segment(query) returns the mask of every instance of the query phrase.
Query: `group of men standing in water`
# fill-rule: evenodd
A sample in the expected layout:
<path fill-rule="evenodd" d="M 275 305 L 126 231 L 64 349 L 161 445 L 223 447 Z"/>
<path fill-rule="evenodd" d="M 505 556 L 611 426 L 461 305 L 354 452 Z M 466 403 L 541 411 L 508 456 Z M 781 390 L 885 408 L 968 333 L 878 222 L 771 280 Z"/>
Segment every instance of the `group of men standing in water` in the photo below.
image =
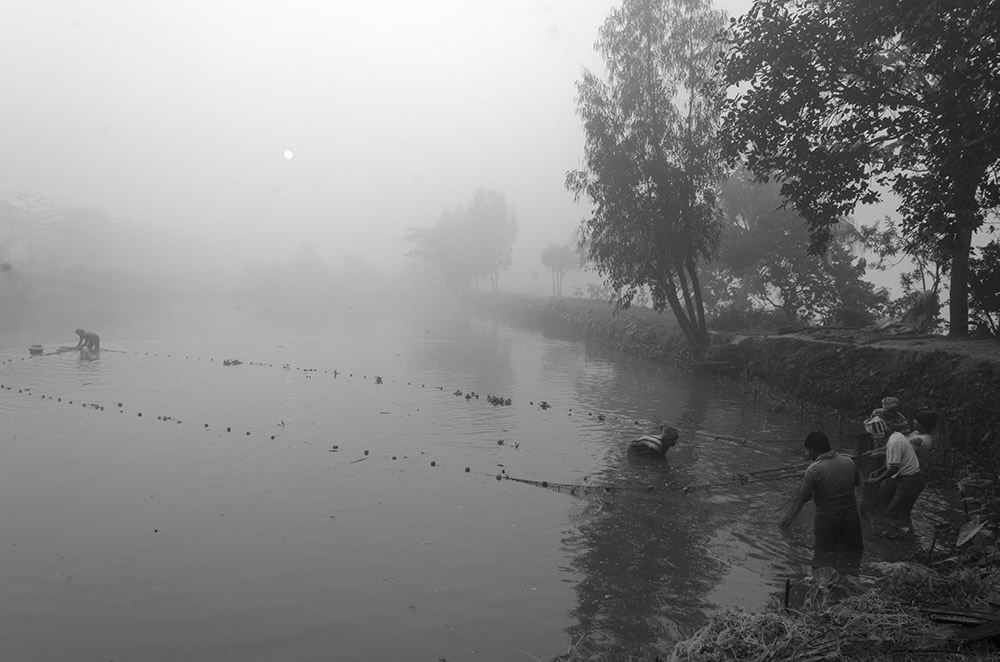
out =
<path fill-rule="evenodd" d="M 852 566 L 859 563 L 864 549 L 861 522 L 855 491 L 862 483 L 862 477 L 855 460 L 861 457 L 884 458 L 884 466 L 870 474 L 864 482 L 877 488 L 879 503 L 886 505 L 885 514 L 889 519 L 900 523 L 902 532 L 907 533 L 912 529 L 911 511 L 925 484 L 920 464 L 926 465 L 938 420 L 937 413 L 927 409 L 918 410 L 910 420 L 900 412 L 898 398 L 888 396 L 865 422 L 866 431 L 871 435 L 870 448 L 856 457 L 833 451 L 826 433 L 816 430 L 807 435 L 804 446 L 812 462 L 806 470 L 792 507 L 780 523 L 784 527 L 790 525 L 806 503 L 812 499 L 815 506 L 814 533 L 814 565 L 843 565 L 832 561 L 839 553 L 844 555 L 844 565 Z"/>

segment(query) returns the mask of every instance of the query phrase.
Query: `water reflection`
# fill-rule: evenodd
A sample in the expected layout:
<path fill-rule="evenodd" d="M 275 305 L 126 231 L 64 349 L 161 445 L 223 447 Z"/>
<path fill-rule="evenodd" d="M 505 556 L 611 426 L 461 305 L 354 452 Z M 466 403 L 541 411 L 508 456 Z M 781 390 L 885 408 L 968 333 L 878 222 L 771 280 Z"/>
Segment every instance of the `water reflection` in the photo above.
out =
<path fill-rule="evenodd" d="M 574 555 L 572 566 L 582 574 L 577 586 L 578 604 L 572 613 L 578 622 L 570 631 L 570 639 L 575 640 L 597 629 L 613 633 L 618 649 L 628 650 L 637 644 L 658 642 L 665 637 L 676 639 L 679 627 L 697 622 L 697 614 L 706 606 L 701 599 L 720 575 L 718 562 L 706 554 L 699 515 L 678 498 L 660 501 L 638 497 L 600 499 L 588 508 L 578 532 L 563 542 Z"/>
<path fill-rule="evenodd" d="M 605 644 L 618 654 L 633 653 L 636 646 L 677 639 L 682 628 L 691 629 L 707 606 L 703 597 L 722 576 L 720 562 L 707 553 L 705 545 L 710 515 L 708 509 L 691 503 L 677 487 L 685 481 L 685 472 L 674 470 L 671 465 L 677 458 L 669 451 L 665 461 L 633 457 L 614 447 L 610 452 L 602 479 L 624 486 L 616 497 L 602 498 L 591 504 L 577 534 L 566 540 L 567 548 L 576 552 L 573 566 L 583 574 L 577 588 L 579 603 L 573 613 L 578 622 L 569 633 L 573 641 L 599 630 L 605 633 Z M 702 429 L 708 407 L 708 393 L 683 380 L 664 380 L 632 360 L 626 359 L 614 364 L 601 381 L 591 380 L 581 383 L 580 400 L 601 402 L 605 409 L 624 411 L 641 419 L 667 422 L 687 431 Z M 690 435 L 680 443 L 692 443 Z"/>
<path fill-rule="evenodd" d="M 784 446 L 720 441 L 709 434 L 798 438 L 800 423 L 789 416 L 755 409 L 716 382 L 601 348 L 458 314 L 364 325 L 333 321 L 317 336 L 234 325 L 241 334 L 130 337 L 104 332 L 101 358 L 59 355 L 0 364 L 0 383 L 31 387 L 46 400 L 6 390 L 0 397 L 4 420 L 0 496 L 10 507 L 1 532 L 17 546 L 3 576 L 22 587 L 25 600 L 0 602 L 0 640 L 28 642 L 51 630 L 92 632 L 91 645 L 80 657 L 117 653 L 124 659 L 167 659 L 143 644 L 171 631 L 174 657 L 198 658 L 234 648 L 225 642 L 271 640 L 273 647 L 240 659 L 321 659 L 324 651 L 351 649 L 358 659 L 464 659 L 472 648 L 496 658 L 513 646 L 543 660 L 591 630 L 606 631 L 618 652 L 674 640 L 721 605 L 759 603 L 796 568 L 798 539 L 774 535 L 783 495 L 771 485 L 683 492 L 684 486 L 723 482 L 735 473 L 790 463 Z M 666 422 L 679 426 L 682 439 L 663 462 L 629 459 L 627 441 Z M 86 612 L 68 607 L 67 560 L 74 557 L 72 573 L 90 588 Z M 536 481 L 607 488 L 559 494 L 527 484 L 493 479 L 499 472 Z M 73 637 L 55 634 L 50 658 L 65 658 Z M 186 607 L 196 603 L 204 625 L 193 630 Z M 122 627 L 136 633 L 134 643 L 115 643 Z M 491 406 L 487 394 L 510 398 L 510 406 Z M 110 404 L 106 410 L 81 409 L 80 403 Z M 393 637 L 374 636 L 391 620 Z M 236 368 L 220 365 L 234 356 L 243 360 Z"/>

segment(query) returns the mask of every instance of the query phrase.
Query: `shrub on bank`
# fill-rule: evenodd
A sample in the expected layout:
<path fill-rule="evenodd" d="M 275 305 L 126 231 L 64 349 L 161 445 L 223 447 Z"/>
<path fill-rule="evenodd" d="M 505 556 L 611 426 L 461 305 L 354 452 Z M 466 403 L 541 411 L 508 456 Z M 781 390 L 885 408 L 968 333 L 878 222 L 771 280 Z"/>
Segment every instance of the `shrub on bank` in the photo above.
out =
<path fill-rule="evenodd" d="M 729 309 L 722 312 L 707 322 L 708 328 L 714 331 L 737 333 L 773 333 L 778 329 L 789 325 L 790 323 L 782 309 L 760 310 L 739 310 Z"/>

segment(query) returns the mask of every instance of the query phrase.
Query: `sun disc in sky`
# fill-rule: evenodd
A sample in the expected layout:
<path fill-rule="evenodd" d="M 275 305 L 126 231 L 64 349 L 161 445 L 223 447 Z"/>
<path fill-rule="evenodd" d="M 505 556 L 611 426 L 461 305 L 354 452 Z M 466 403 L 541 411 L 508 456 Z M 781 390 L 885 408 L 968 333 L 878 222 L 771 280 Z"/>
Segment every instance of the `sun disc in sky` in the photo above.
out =
<path fill-rule="evenodd" d="M 292 159 L 294 155 L 292 151 L 291 150 L 287 150 L 285 151 L 284 152 L 284 157 L 287 161 Z"/>

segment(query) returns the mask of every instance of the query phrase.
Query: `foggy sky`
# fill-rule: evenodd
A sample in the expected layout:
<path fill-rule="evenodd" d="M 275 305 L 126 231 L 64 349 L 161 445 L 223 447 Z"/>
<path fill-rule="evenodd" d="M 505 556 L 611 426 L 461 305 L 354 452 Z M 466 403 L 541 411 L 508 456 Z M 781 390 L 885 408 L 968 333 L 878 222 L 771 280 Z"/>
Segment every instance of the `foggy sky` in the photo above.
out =
<path fill-rule="evenodd" d="M 539 268 L 538 256 L 548 242 L 564 242 L 588 209 L 562 187 L 566 170 L 580 166 L 584 134 L 575 110 L 575 85 L 584 67 L 604 72 L 593 45 L 613 0 L 385 0 L 375 3 L 339 0 L 216 1 L 212 0 L 34 0 L 9 7 L 0 26 L 2 151 L 0 191 L 56 196 L 68 204 L 97 206 L 118 217 L 177 228 L 179 232 L 223 238 L 237 259 L 281 259 L 305 241 L 333 264 L 356 252 L 377 264 L 398 263 L 408 247 L 400 241 L 405 227 L 434 225 L 443 209 L 467 204 L 478 187 L 499 188 L 519 215 L 515 262 Z M 735 16 L 749 7 L 749 0 L 715 3 Z"/>

